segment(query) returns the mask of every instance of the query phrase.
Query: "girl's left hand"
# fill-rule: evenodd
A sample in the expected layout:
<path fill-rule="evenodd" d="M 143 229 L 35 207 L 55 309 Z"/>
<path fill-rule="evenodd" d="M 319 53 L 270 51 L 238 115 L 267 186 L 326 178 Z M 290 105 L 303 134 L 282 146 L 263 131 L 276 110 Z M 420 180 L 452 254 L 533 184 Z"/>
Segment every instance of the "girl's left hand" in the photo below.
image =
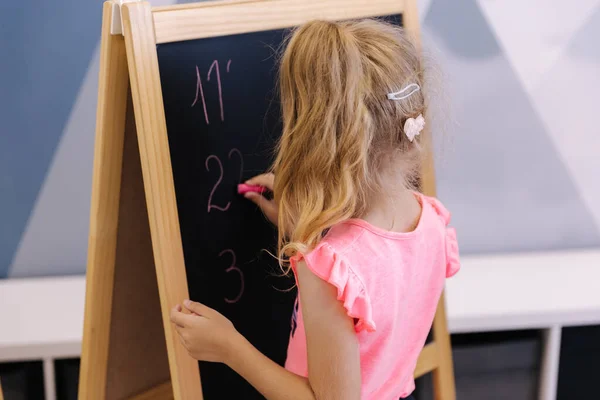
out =
<path fill-rule="evenodd" d="M 174 323 L 180 337 L 181 342 L 193 358 L 201 361 L 218 362 L 226 363 L 228 359 L 230 350 L 234 341 L 240 335 L 229 320 L 218 312 L 210 308 L 199 303 L 186 300 L 183 306 L 192 313 L 190 314 L 184 313 L 181 306 L 178 305 L 172 309 L 170 318 L 172 323 Z"/>

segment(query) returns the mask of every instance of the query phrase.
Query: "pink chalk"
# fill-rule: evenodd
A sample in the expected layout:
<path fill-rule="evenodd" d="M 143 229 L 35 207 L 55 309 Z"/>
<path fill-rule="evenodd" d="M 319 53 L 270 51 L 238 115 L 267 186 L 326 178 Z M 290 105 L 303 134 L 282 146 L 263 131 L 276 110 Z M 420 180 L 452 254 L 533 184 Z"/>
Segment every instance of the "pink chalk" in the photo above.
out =
<path fill-rule="evenodd" d="M 239 184 L 238 187 L 238 193 L 240 194 L 244 194 L 248 192 L 255 192 L 260 194 L 264 193 L 267 189 L 263 186 L 257 185 Z"/>

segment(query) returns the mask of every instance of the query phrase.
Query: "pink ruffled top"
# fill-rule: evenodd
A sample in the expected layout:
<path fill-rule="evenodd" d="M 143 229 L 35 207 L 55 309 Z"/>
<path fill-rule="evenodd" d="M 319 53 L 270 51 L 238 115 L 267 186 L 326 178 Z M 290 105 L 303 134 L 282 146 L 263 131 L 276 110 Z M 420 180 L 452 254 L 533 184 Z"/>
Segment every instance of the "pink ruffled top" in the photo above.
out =
<path fill-rule="evenodd" d="M 415 230 L 407 233 L 389 232 L 371 225 L 364 220 L 352 219 L 333 227 L 315 249 L 308 254 L 295 256 L 291 261 L 294 272 L 299 259 L 303 258 L 313 273 L 337 288 L 337 297 L 343 304 L 349 317 L 355 319 L 355 329 L 359 340 L 362 383 L 362 400 L 385 400 L 406 397 L 415 389 L 413 375 L 418 357 L 428 335 L 444 285 L 445 278 L 454 275 L 460 268 L 458 247 L 455 229 L 447 227 L 451 215 L 438 200 L 417 193 L 422 206 L 421 217 Z M 308 376 L 307 347 L 301 308 L 297 300 L 292 319 L 292 327 L 286 363 L 286 369 L 302 376 Z"/>

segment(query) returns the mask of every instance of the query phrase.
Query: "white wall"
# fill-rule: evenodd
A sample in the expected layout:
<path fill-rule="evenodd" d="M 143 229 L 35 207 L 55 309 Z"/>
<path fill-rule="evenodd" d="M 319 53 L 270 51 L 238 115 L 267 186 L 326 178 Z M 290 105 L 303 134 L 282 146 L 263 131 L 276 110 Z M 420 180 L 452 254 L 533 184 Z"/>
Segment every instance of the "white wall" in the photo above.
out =
<path fill-rule="evenodd" d="M 594 154 L 600 147 L 600 129 L 594 118 L 600 101 L 600 0 L 580 0 L 566 3 L 558 0 L 431 0 L 419 2 L 426 45 L 437 56 L 447 78 L 444 85 L 451 102 L 451 123 L 439 142 L 438 169 L 439 195 L 453 212 L 463 253 L 519 251 L 600 245 L 600 184 L 600 159 Z M 18 3 L 3 2 L 2 53 L 11 55 L 0 66 L 0 88 L 16 94 L 0 106 L 3 125 L 0 140 L 0 277 L 49 275 L 85 272 L 98 66 L 98 41 L 102 2 L 78 2 L 71 0 L 43 9 L 33 0 Z M 170 2 L 154 0 L 154 6 Z"/>

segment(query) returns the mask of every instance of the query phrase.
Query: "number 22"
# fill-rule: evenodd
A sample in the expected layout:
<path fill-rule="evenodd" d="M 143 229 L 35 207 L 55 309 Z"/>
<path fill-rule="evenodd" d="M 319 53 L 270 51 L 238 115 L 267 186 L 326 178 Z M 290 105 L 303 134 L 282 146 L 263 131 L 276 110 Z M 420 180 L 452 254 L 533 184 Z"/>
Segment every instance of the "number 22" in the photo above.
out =
<path fill-rule="evenodd" d="M 212 208 L 216 209 L 220 211 L 227 211 L 232 203 L 228 202 L 224 207 L 212 204 L 212 199 L 214 194 L 218 187 L 221 183 L 223 179 L 224 172 L 223 165 L 221 161 L 216 155 L 211 155 L 207 157 L 205 164 L 206 171 L 210 171 L 209 162 L 211 160 L 216 160 L 220 173 L 218 178 L 209 195 L 207 211 L 209 214 Z M 240 171 L 239 180 L 241 181 L 243 173 L 243 158 L 241 152 L 235 148 L 230 151 L 227 158 L 231 161 L 232 155 L 237 154 L 240 159 Z"/>

